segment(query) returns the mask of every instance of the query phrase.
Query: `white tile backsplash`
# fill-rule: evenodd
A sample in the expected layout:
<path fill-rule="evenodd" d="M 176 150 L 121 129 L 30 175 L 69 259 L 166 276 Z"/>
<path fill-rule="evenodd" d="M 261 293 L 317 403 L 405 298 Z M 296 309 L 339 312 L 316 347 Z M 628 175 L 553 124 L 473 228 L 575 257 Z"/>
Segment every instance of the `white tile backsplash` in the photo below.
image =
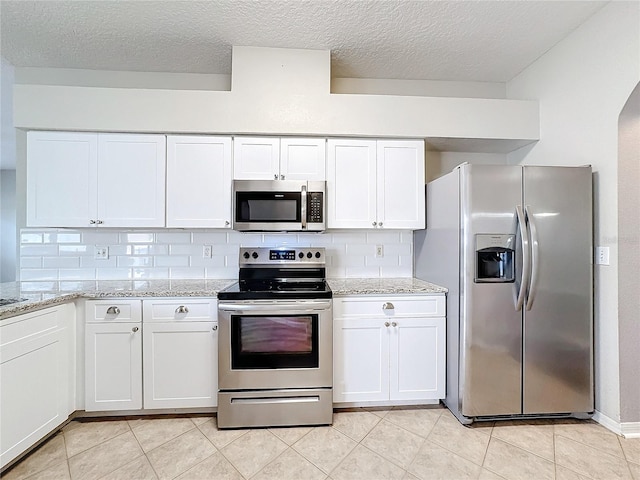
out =
<path fill-rule="evenodd" d="M 172 279 L 227 279 L 238 278 L 238 250 L 240 246 L 261 246 L 324 247 L 326 251 L 328 277 L 412 277 L 413 237 L 411 231 L 353 230 L 318 233 L 243 233 L 232 231 L 210 230 L 189 231 L 164 229 L 151 231 L 101 231 L 93 229 L 22 229 L 20 236 L 20 281 L 63 280 L 73 285 L 74 281 Z M 109 259 L 94 258 L 96 246 L 108 246 Z M 212 245 L 212 258 L 202 258 L 203 245 Z M 375 245 L 384 245 L 383 258 L 375 258 Z"/>

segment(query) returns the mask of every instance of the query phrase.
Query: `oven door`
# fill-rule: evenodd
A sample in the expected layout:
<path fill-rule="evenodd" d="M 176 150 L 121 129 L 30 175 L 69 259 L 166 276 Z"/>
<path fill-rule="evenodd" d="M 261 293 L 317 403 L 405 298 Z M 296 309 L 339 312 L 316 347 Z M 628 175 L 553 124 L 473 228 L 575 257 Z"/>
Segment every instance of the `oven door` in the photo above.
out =
<path fill-rule="evenodd" d="M 219 390 L 244 390 L 315 387 L 332 387 L 332 307 L 330 299 L 314 300 L 267 300 L 221 301 L 219 305 Z"/>

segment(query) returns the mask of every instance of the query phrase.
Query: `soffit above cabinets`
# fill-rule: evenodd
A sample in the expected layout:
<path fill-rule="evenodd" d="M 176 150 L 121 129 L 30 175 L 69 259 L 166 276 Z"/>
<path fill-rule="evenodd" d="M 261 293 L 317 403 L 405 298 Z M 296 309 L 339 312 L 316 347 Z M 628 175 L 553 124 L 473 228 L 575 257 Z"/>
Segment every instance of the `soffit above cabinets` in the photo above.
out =
<path fill-rule="evenodd" d="M 456 152 L 463 148 L 482 148 L 482 152 L 503 152 L 539 140 L 539 110 L 537 101 L 484 98 L 460 98 L 386 95 L 330 94 L 330 56 L 328 51 L 247 47 L 234 47 L 234 68 L 231 91 L 210 91 L 86 87 L 51 85 L 16 85 L 14 89 L 14 123 L 17 128 L 28 129 L 109 132 L 276 135 L 448 139 L 444 142 L 435 141 L 433 145 L 450 143 Z"/>

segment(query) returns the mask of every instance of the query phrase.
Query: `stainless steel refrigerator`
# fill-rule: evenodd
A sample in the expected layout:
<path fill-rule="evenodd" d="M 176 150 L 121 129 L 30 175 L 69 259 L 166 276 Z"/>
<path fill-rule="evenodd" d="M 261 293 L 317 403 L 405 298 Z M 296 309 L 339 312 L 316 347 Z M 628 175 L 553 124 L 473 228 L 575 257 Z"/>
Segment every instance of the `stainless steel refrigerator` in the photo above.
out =
<path fill-rule="evenodd" d="M 570 416 L 587 419 L 594 410 L 592 279 L 592 167 L 556 167 L 464 164 L 427 185 L 427 229 L 414 232 L 415 276 L 447 287 L 447 376 L 446 405 L 462 423 L 499 418 Z"/>

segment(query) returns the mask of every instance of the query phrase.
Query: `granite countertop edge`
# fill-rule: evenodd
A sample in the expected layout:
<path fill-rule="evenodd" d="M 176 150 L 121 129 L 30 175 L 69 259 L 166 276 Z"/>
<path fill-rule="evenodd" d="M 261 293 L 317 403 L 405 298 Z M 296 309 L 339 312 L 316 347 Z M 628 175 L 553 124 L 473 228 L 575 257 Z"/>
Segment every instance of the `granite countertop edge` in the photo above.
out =
<path fill-rule="evenodd" d="M 0 320 L 82 298 L 90 299 L 113 298 L 166 297 L 217 297 L 217 292 L 238 281 L 234 279 L 223 279 L 221 280 L 191 280 L 179 281 L 171 280 L 138 282 L 132 281 L 93 281 L 79 282 L 76 287 L 63 291 L 59 282 L 42 282 L 43 289 L 33 288 L 35 282 L 16 282 L 0 283 L 0 298 L 22 298 L 26 300 L 0 307 Z M 335 296 L 359 295 L 424 294 L 439 294 L 448 292 L 446 288 L 415 278 L 331 278 L 327 280 Z"/>

